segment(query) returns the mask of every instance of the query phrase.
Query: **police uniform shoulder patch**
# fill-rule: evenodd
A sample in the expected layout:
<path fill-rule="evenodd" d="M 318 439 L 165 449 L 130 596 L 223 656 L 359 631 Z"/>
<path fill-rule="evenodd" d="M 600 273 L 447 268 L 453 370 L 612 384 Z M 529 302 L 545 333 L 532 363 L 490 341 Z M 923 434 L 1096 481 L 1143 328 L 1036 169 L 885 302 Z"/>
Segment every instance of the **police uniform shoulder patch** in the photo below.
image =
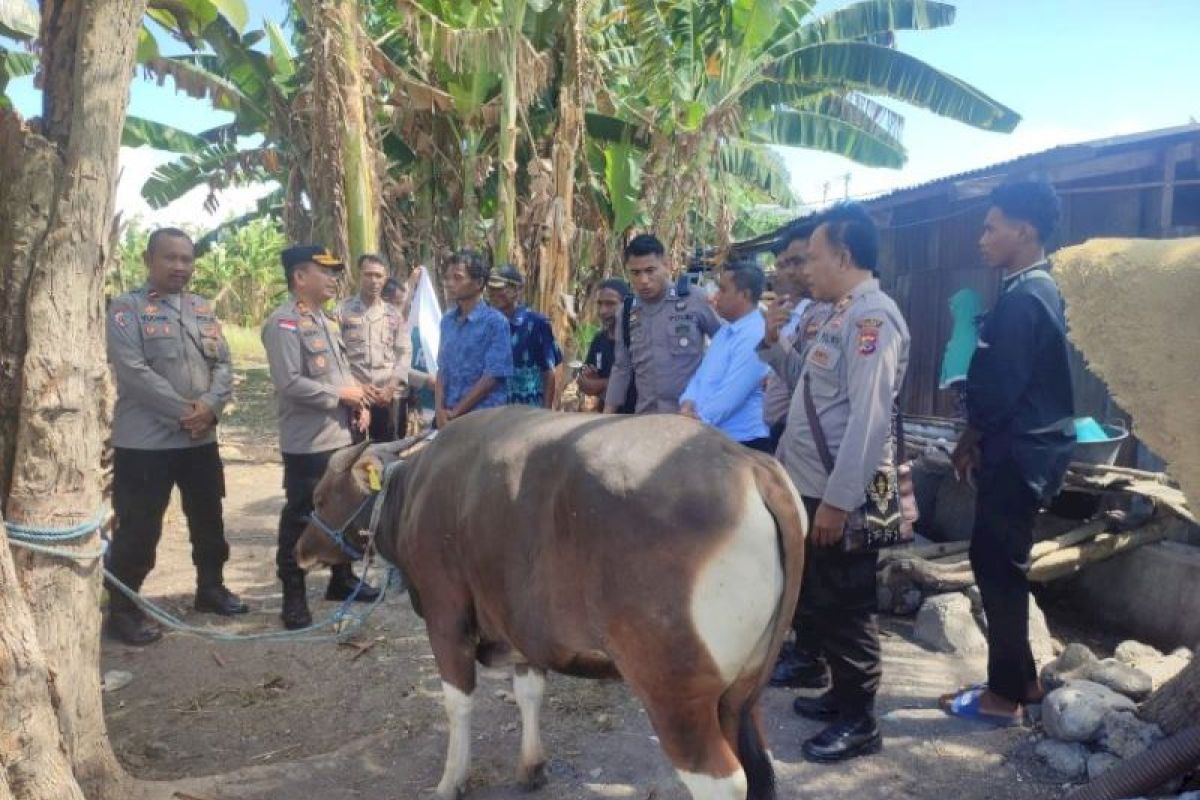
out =
<path fill-rule="evenodd" d="M 298 327 L 296 320 L 288 318 L 280 318 L 277 323 L 280 329 L 292 331 L 296 331 Z"/>
<path fill-rule="evenodd" d="M 858 324 L 859 328 L 857 347 L 858 352 L 862 355 L 870 355 L 877 351 L 880 326 L 864 325 L 861 320 Z"/>

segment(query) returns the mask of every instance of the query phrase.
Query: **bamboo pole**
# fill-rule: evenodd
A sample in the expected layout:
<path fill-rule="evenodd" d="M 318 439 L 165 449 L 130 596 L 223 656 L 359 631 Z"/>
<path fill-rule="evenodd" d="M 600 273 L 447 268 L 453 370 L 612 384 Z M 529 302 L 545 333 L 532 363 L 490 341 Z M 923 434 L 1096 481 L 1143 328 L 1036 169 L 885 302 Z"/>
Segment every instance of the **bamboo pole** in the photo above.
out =
<path fill-rule="evenodd" d="M 1105 560 L 1134 548 L 1160 541 L 1165 538 L 1176 521 L 1168 516 L 1163 516 L 1138 529 L 1122 533 L 1104 533 L 1087 542 L 1059 549 L 1034 561 L 1028 576 L 1031 581 L 1042 583 L 1067 577 L 1078 572 L 1088 564 Z"/>

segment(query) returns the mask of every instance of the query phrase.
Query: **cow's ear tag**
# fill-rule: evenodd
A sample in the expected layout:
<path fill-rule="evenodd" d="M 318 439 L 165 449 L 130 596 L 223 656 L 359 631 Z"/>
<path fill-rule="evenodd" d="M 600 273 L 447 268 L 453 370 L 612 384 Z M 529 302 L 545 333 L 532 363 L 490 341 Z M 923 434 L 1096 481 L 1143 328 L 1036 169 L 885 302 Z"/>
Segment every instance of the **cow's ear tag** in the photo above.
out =
<path fill-rule="evenodd" d="M 366 467 L 368 479 L 368 485 L 373 492 L 379 492 L 382 488 L 381 476 L 378 467 L 372 463 L 368 463 Z"/>

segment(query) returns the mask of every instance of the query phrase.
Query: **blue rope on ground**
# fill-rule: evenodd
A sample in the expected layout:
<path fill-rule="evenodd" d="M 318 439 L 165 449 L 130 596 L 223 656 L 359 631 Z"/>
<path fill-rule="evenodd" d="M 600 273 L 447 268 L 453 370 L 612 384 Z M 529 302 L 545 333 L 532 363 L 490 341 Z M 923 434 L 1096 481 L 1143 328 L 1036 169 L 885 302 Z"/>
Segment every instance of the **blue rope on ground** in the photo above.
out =
<path fill-rule="evenodd" d="M 118 590 L 155 621 L 167 628 L 214 641 L 318 641 L 344 638 L 357 631 L 371 614 L 382 602 L 393 583 L 400 585 L 396 568 L 390 567 L 378 597 L 361 612 L 355 613 L 350 610 L 366 581 L 374 559 L 366 564 L 358 583 L 351 594 L 329 617 L 303 629 L 254 633 L 227 633 L 207 627 L 190 625 L 142 596 L 118 579 L 107 569 L 103 569 L 106 582 Z M 92 520 L 72 527 L 60 529 L 18 525 L 4 521 L 11 545 L 44 555 L 82 562 L 91 562 L 102 558 L 108 549 L 108 541 L 102 538 L 98 550 L 80 551 L 51 546 L 48 542 L 66 542 L 87 537 L 102 528 L 107 512 L 106 508 Z"/>
<path fill-rule="evenodd" d="M 314 623 L 309 627 L 297 630 L 269 631 L 258 633 L 227 633 L 207 627 L 190 625 L 141 596 L 105 570 L 106 579 L 151 618 L 167 628 L 214 641 L 236 642 L 253 641 L 321 641 L 345 638 L 359 629 L 370 615 L 383 601 L 392 583 L 393 570 L 389 569 L 387 577 L 378 597 L 360 613 L 352 613 L 350 609 L 369 572 L 368 566 L 351 595 L 326 619 Z M 338 629 L 342 623 L 347 623 L 344 628 Z M 332 630 L 324 632 L 327 627 Z"/>

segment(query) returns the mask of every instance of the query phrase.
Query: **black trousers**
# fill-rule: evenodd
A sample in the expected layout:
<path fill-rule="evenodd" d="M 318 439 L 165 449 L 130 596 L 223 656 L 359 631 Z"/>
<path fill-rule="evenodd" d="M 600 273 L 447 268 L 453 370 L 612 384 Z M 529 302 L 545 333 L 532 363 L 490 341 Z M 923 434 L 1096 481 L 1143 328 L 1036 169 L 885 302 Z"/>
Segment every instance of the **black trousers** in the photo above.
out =
<path fill-rule="evenodd" d="M 138 591 L 155 564 L 157 546 L 162 534 L 162 523 L 173 486 L 178 486 L 189 531 L 193 562 L 196 567 L 200 587 L 222 583 L 222 568 L 229 554 L 223 523 L 224 474 L 217 443 L 194 447 L 163 450 L 114 449 L 114 475 L 113 502 L 116 521 L 108 564 L 109 570 L 126 585 Z M 114 591 L 111 595 L 116 606 L 129 605 L 123 594 Z"/>
<path fill-rule="evenodd" d="M 810 536 L 806 541 L 806 558 L 797 621 L 797 645 L 799 649 L 819 652 L 828 661 L 832 682 L 832 694 L 843 719 L 874 714 L 874 703 L 882 673 L 879 637 L 875 616 L 877 552 L 846 553 L 837 545 L 829 547 L 814 547 Z M 810 528 L 820 502 L 818 498 L 803 497 Z"/>
<path fill-rule="evenodd" d="M 296 562 L 294 553 L 295 547 L 308 524 L 313 508 L 313 496 L 315 488 L 324 474 L 330 459 L 336 450 L 315 453 L 297 454 L 283 453 L 285 504 L 282 510 L 278 527 L 277 576 L 284 581 L 301 577 L 305 574 Z"/>
<path fill-rule="evenodd" d="M 1013 702 L 1024 702 L 1028 687 L 1037 680 L 1036 666 L 1029 643 L 1029 587 L 1027 576 L 1033 539 L 1033 529 L 1040 502 L 1036 493 L 1024 480 L 1016 464 L 1010 460 L 980 470 L 977 477 L 976 513 L 969 555 L 988 622 L 988 686 L 995 693 Z"/>
<path fill-rule="evenodd" d="M 396 440 L 396 428 L 392 403 L 386 406 L 370 405 L 370 420 L 367 434 L 373 442 L 390 442 Z M 360 443 L 366 437 L 355 429 L 352 434 L 354 443 Z"/>

